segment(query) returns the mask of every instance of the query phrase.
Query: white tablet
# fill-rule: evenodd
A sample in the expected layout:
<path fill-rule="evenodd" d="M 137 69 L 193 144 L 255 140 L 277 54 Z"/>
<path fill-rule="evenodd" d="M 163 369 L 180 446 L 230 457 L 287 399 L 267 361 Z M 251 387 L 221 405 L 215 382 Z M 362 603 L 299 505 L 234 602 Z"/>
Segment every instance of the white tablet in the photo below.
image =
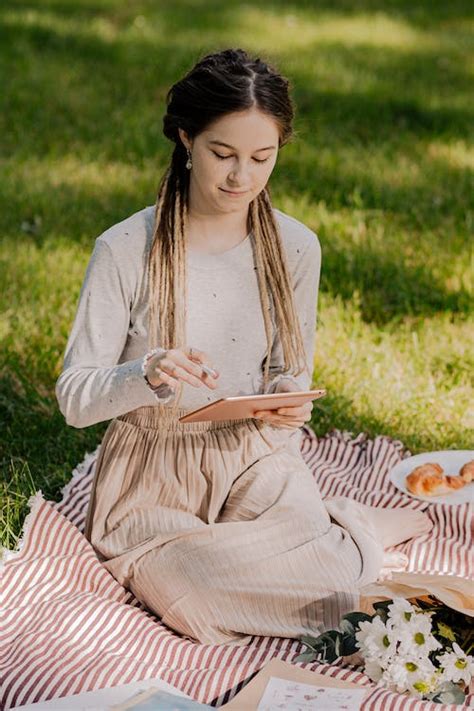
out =
<path fill-rule="evenodd" d="M 251 395 L 221 398 L 186 414 L 179 418 L 180 422 L 218 421 L 225 420 L 252 418 L 257 411 L 264 410 L 276 410 L 281 407 L 299 406 L 324 396 L 326 392 L 325 388 L 317 390 Z"/>

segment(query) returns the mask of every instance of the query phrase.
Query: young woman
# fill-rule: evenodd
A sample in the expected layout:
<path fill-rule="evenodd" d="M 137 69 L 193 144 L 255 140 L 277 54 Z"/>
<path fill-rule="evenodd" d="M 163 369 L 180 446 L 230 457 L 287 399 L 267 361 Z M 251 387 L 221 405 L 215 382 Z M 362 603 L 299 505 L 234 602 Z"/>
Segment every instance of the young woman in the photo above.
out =
<path fill-rule="evenodd" d="M 370 508 L 346 499 L 323 500 L 300 451 L 300 426 L 310 420 L 312 405 L 257 413 L 253 419 L 180 424 L 179 415 L 226 395 L 310 389 L 312 382 L 317 297 L 320 268 L 320 247 L 316 234 L 296 219 L 272 207 L 268 183 L 281 147 L 291 138 L 293 111 L 288 82 L 273 67 L 237 48 L 207 55 L 168 91 L 164 133 L 175 145 L 169 166 L 161 182 L 155 206 L 145 208 L 105 231 L 96 241 L 83 284 L 56 391 L 59 405 L 69 424 L 78 428 L 111 419 L 99 451 L 85 533 L 106 568 L 169 627 L 199 642 L 245 644 L 253 634 L 295 637 L 322 627 L 334 627 L 345 612 L 358 607 L 358 587 L 376 579 L 393 560 L 383 549 L 428 529 L 424 514 Z M 214 371 L 206 375 L 202 363 Z"/>

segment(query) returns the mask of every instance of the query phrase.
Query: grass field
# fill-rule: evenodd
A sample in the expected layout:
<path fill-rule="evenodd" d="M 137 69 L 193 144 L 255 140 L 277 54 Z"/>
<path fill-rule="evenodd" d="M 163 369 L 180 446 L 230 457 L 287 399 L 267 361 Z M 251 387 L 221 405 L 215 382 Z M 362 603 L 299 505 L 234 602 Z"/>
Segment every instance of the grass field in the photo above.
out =
<path fill-rule="evenodd" d="M 472 242 L 474 215 L 474 107 L 472 97 L 474 70 L 474 24 L 472 3 L 465 0 L 443 3 L 379 0 L 219 2 L 212 0 L 137 0 L 127 3 L 116 0 L 11 0 L 0 8 L 2 107 L 0 117 L 2 188 L 0 195 L 0 296 L 2 303 L 0 322 L 1 509 L 0 536 L 3 544 L 13 549 L 24 519 L 29 495 L 38 489 L 54 501 L 78 461 L 99 442 L 107 423 L 81 430 L 66 426 L 53 394 L 84 271 L 96 237 L 109 226 L 154 201 L 158 181 L 167 164 L 172 145 L 160 134 L 166 89 L 206 52 L 240 46 L 274 63 L 291 79 L 297 110 L 294 141 L 282 149 L 271 182 L 275 205 L 309 225 L 320 237 L 323 259 L 314 383 L 328 388 L 328 396 L 314 405 L 312 426 L 319 435 L 335 428 L 399 437 L 412 451 L 473 447 Z"/>

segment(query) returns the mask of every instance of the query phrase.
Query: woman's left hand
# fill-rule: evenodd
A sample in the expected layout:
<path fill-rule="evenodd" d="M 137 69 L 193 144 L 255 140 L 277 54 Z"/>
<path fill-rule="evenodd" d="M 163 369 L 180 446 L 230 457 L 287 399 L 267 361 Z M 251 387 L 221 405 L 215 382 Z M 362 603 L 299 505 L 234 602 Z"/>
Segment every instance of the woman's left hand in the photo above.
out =
<path fill-rule="evenodd" d="M 301 427 L 306 422 L 311 421 L 311 414 L 313 407 L 313 400 L 300 406 L 278 408 L 277 410 L 260 410 L 253 414 L 253 418 L 261 419 L 272 425 L 293 429 Z M 277 386 L 275 392 L 298 392 L 300 389 L 294 381 L 281 379 Z"/>

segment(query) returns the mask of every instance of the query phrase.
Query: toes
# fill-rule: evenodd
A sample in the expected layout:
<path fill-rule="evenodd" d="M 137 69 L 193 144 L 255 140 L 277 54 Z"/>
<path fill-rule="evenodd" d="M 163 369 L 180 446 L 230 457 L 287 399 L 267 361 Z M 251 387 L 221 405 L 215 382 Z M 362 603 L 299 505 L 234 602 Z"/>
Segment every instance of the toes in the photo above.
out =
<path fill-rule="evenodd" d="M 397 551 L 387 552 L 385 550 L 382 562 L 382 567 L 378 579 L 380 581 L 390 579 L 393 572 L 397 570 L 404 570 L 408 565 L 408 557 L 404 554 Z"/>
<path fill-rule="evenodd" d="M 408 559 L 407 555 L 402 553 L 398 551 L 392 551 L 390 552 L 384 552 L 382 563 L 384 569 L 394 569 L 405 568 L 408 564 Z"/>

